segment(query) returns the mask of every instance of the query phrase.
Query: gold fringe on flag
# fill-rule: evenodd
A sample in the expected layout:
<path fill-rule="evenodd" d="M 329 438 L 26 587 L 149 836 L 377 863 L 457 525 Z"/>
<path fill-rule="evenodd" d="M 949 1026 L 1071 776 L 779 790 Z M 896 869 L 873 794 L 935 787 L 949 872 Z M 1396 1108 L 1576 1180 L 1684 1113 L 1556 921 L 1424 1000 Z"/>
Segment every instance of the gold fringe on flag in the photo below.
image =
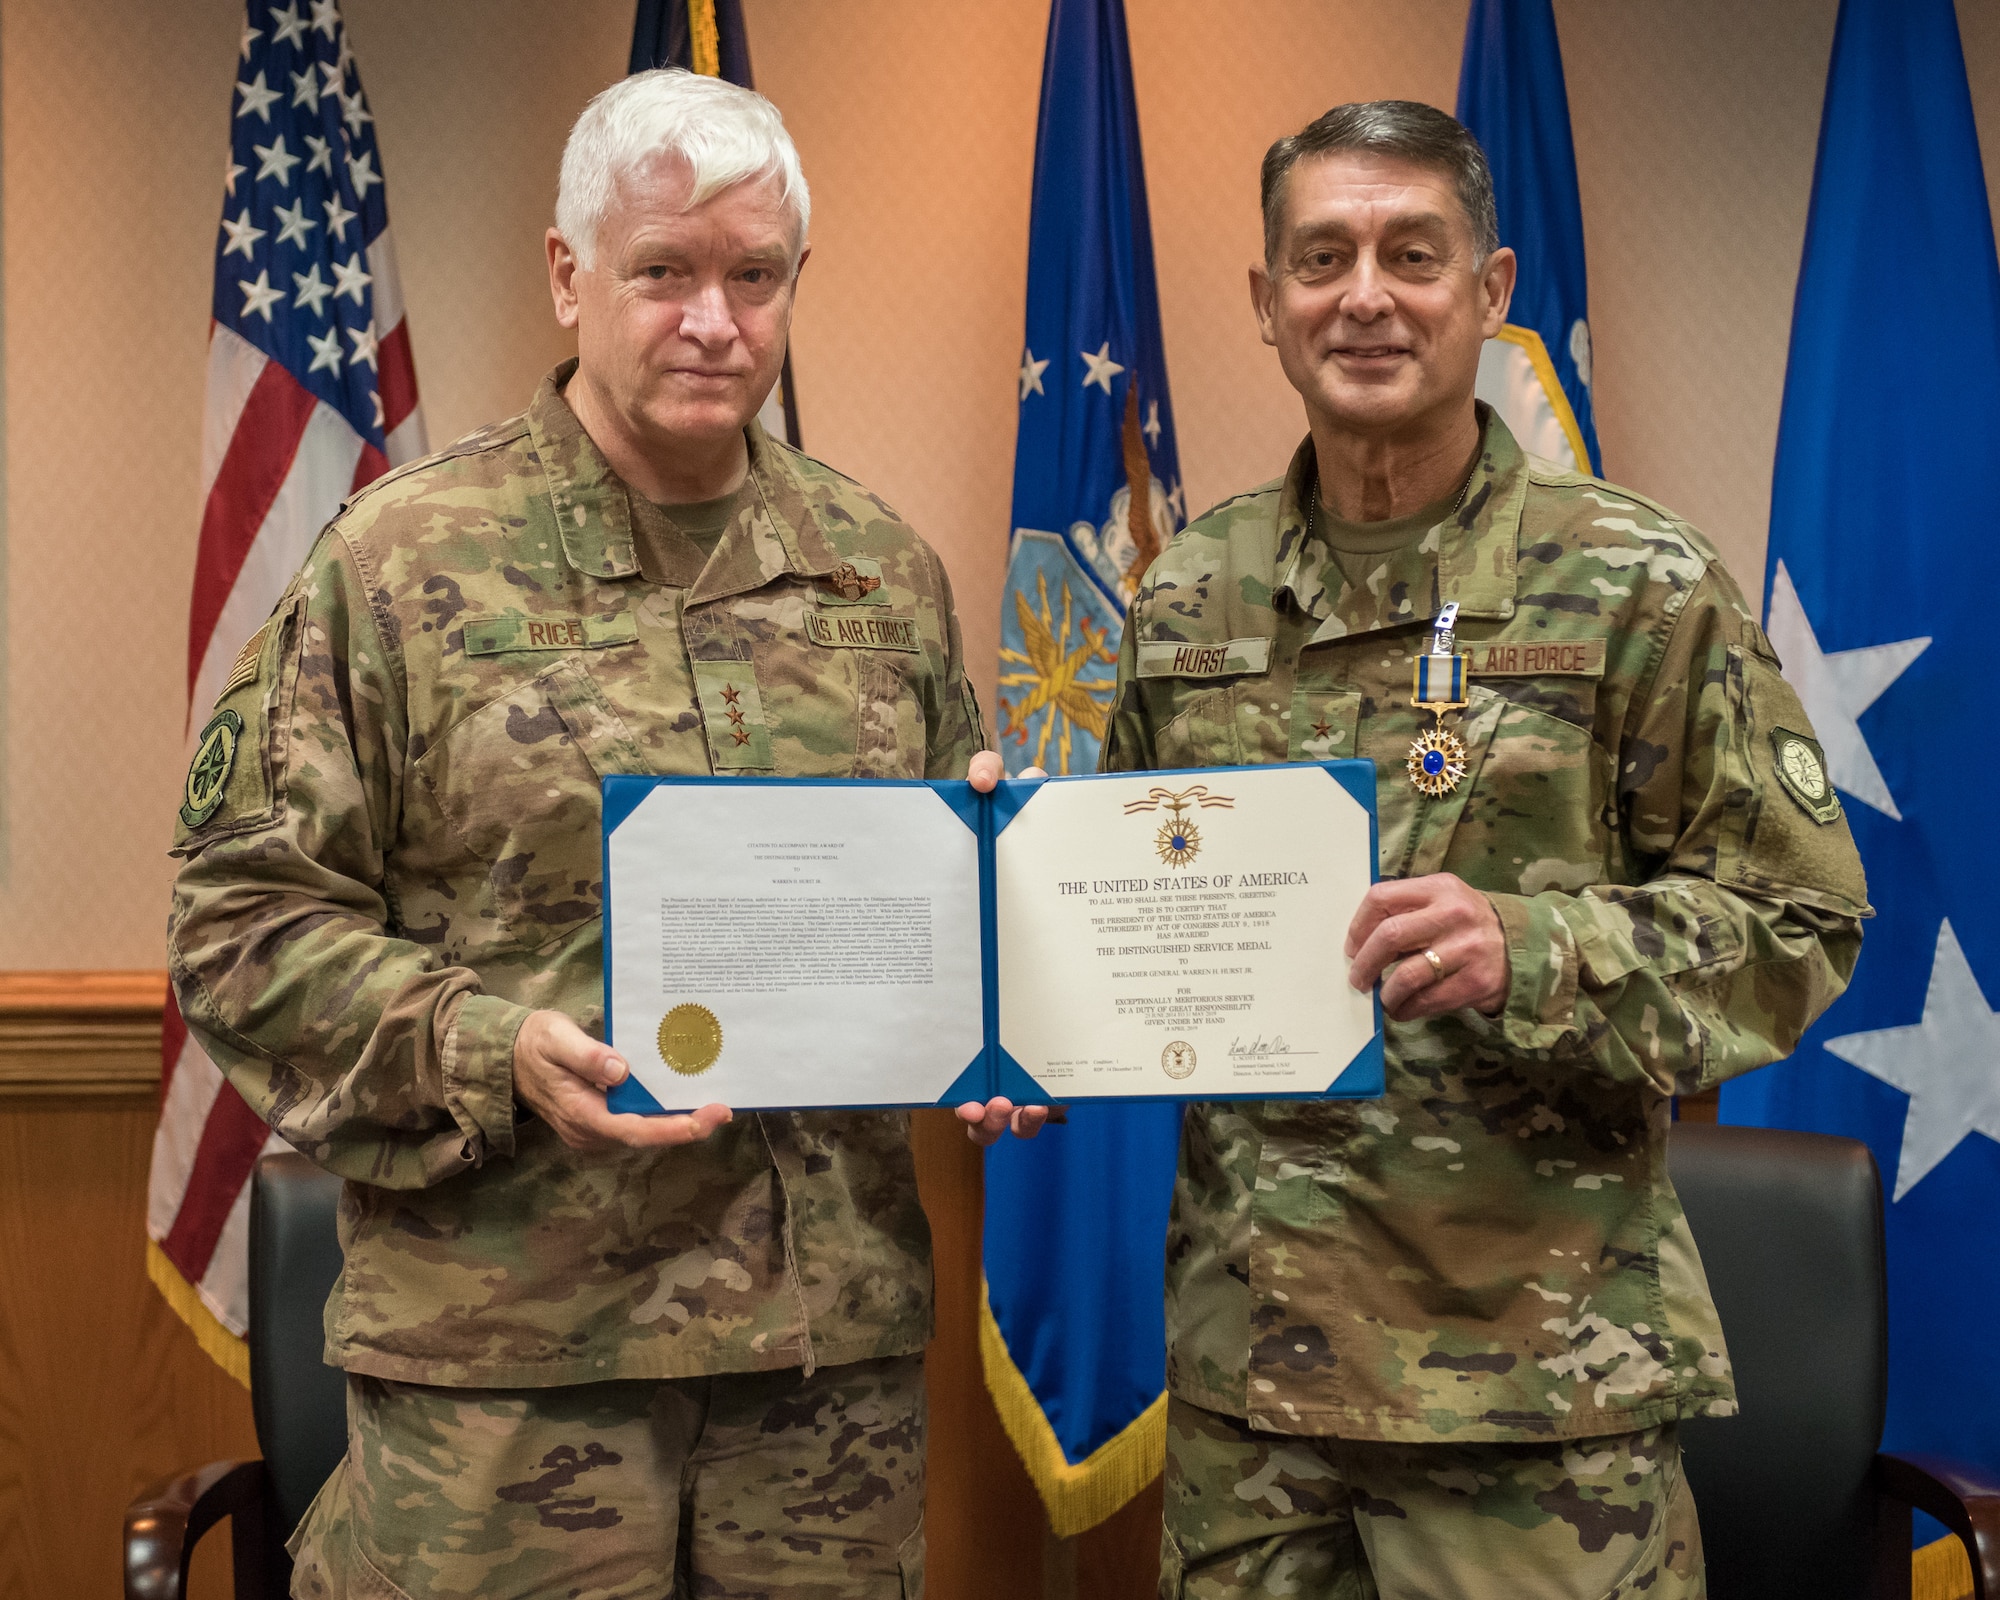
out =
<path fill-rule="evenodd" d="M 247 1343 L 225 1327 L 154 1241 L 147 1240 L 147 1271 L 150 1279 L 171 1308 L 191 1330 L 202 1350 L 243 1387 L 250 1387 L 250 1365 Z"/>
<path fill-rule="evenodd" d="M 721 76 L 719 36 L 713 0 L 686 0 L 689 18 L 691 70 L 697 74 L 714 77 Z"/>
<path fill-rule="evenodd" d="M 1506 323 L 1494 337 L 1519 348 L 1526 354 L 1577 462 L 1579 471 L 1590 473 L 1590 458 L 1572 408 L 1540 334 L 1531 328 Z"/>
<path fill-rule="evenodd" d="M 1052 1530 L 1060 1537 L 1073 1538 L 1114 1515 L 1162 1473 L 1164 1466 L 1167 1396 L 1163 1391 L 1138 1418 L 1079 1463 L 1070 1464 L 1028 1383 L 1016 1365 L 993 1316 L 982 1279 L 980 1314 L 980 1345 L 986 1382 L 1006 1434 L 1015 1446 L 1047 1510 Z"/>
<path fill-rule="evenodd" d="M 1970 1563 L 1963 1544 L 1956 1536 L 1948 1536 L 1916 1550 L 1913 1555 L 1911 1600 L 1970 1600 L 1973 1593 L 1973 1577 Z"/>

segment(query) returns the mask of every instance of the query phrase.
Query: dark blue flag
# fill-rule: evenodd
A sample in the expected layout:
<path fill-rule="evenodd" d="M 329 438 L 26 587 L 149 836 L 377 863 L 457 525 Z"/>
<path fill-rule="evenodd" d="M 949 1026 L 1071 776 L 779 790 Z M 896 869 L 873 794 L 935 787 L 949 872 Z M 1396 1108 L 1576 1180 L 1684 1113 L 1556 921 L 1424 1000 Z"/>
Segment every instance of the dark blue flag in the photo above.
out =
<path fill-rule="evenodd" d="M 2000 1285 L 1991 1239 L 2000 1208 L 2000 1017 L 2000 922 L 1992 915 L 2000 852 L 1987 801 L 1993 766 L 1982 729 L 1995 695 L 1991 612 L 2000 588 L 2000 543 L 1991 535 L 1991 457 L 2000 432 L 2000 272 L 1953 0 L 1842 0 L 1833 49 L 1792 335 L 1775 469 L 1767 581 L 1767 630 L 1819 736 L 1863 858 L 1875 909 L 1853 983 L 1788 1061 L 1724 1088 L 1723 1120 L 1848 1134 L 1870 1144 L 1888 1182 L 1887 1239 L 1891 1305 L 1891 1383 L 1886 1448 L 1942 1452 L 2000 1470 Z M 1884 309 L 1892 302 L 1920 325 L 1885 339 Z"/>
<path fill-rule="evenodd" d="M 628 67 L 630 73 L 671 66 L 725 80 L 746 88 L 754 88 L 748 42 L 740 0 L 639 0 Z M 801 439 L 790 356 L 787 349 L 779 383 L 765 403 L 759 418 L 767 433 L 798 447 Z"/>
<path fill-rule="evenodd" d="M 1519 272 L 1508 324 L 1483 350 L 1476 393 L 1496 409 L 1525 449 L 1563 466 L 1596 473 L 1600 464 L 1591 397 L 1592 359 L 1582 219 L 1564 75 L 1551 0 L 1472 0 L 1464 45 L 1456 115 L 1479 139 L 1492 169 L 1502 242 L 1517 251 Z"/>
<path fill-rule="evenodd" d="M 1167 385 L 1139 136 L 1122 0 L 1053 0 L 1045 59 L 1031 217 L 1026 337 L 1017 382 L 1019 408 L 1011 551 L 1002 611 L 999 729 L 1010 772 L 1034 763 L 1055 772 L 1093 771 L 1109 711 L 1125 611 L 1148 563 L 1185 518 Z M 1073 1535 L 1112 1514 L 1160 1472 L 1164 1452 L 1163 1253 L 1180 1111 L 1174 1104 L 1082 1105 L 1032 1143 L 1003 1142 L 987 1157 L 984 1248 L 988 1298 L 981 1348 L 995 1402 L 1060 1535 Z"/>
<path fill-rule="evenodd" d="M 1019 406 L 1009 567 L 1002 597 L 999 733 L 1010 773 L 1034 764 L 1056 773 L 1094 771 L 1108 712 L 1123 618 L 1147 564 L 1185 519 L 1156 292 L 1150 226 L 1121 0 L 1054 0 L 1045 59 L 1031 213 L 1026 335 L 1017 384 Z"/>

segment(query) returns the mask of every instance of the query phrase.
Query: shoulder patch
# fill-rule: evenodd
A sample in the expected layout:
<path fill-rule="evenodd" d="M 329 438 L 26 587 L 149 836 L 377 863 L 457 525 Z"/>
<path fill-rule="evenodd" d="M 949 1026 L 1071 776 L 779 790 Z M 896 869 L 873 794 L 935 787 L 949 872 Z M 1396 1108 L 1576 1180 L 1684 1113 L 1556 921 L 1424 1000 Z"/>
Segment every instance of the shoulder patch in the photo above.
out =
<path fill-rule="evenodd" d="M 1786 791 L 1818 824 L 1830 824 L 1841 816 L 1841 804 L 1826 769 L 1823 750 L 1817 741 L 1803 734 L 1781 727 L 1771 729 L 1774 773 Z"/>
<path fill-rule="evenodd" d="M 234 690 L 254 680 L 258 669 L 260 652 L 271 627 L 271 621 L 267 620 L 244 644 L 229 673 L 217 692 L 216 700 L 224 698 Z"/>
<path fill-rule="evenodd" d="M 221 804 L 236 758 L 244 726 L 242 717 L 232 708 L 217 713 L 203 728 L 184 786 L 184 800 L 179 813 L 184 825 L 192 829 L 207 821 Z"/>

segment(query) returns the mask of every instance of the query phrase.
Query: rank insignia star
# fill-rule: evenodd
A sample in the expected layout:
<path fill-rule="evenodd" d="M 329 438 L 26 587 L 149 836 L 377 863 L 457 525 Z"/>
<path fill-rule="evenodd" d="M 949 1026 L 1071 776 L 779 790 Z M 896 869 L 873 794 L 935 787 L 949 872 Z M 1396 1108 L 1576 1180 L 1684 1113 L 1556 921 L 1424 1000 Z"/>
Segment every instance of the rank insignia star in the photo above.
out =
<path fill-rule="evenodd" d="M 751 741 L 749 733 L 741 726 L 733 730 L 735 743 L 740 746 L 748 745 Z"/>
<path fill-rule="evenodd" d="M 1328 738 L 1332 732 L 1330 721 L 1323 717 L 1312 724 L 1314 735 L 1322 739 Z"/>
<path fill-rule="evenodd" d="M 740 727 L 744 724 L 745 715 L 740 709 L 731 708 L 726 713 L 728 719 L 733 726 Z"/>
<path fill-rule="evenodd" d="M 722 697 L 726 705 L 735 706 L 740 698 L 740 691 L 733 686 L 726 685 L 722 691 Z"/>

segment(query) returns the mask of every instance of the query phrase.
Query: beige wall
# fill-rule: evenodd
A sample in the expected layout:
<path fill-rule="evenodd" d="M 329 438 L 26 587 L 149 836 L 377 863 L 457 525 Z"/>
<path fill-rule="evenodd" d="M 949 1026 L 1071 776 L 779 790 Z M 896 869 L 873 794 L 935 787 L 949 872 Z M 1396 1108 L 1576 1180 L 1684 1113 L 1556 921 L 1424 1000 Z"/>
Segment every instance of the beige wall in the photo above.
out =
<path fill-rule="evenodd" d="M 181 769 L 186 599 L 194 546 L 205 312 L 238 10 L 226 0 L 10 0 L 0 12 L 0 154 L 5 158 L 6 710 L 0 764 L 9 845 L 0 879 L 0 967 L 157 966 L 168 867 L 162 855 Z M 991 682 L 1008 512 L 1033 139 L 1045 0 L 745 0 L 759 80 L 788 115 L 816 190 L 815 250 L 799 309 L 794 348 L 807 447 L 899 504 L 946 555 L 982 693 Z M 1753 592 L 1761 577 L 1770 463 L 1835 0 L 1558 0 L 1579 158 L 1598 350 L 1600 432 L 1609 472 L 1699 521 Z M 1188 501 L 1194 509 L 1278 471 L 1301 429 L 1296 403 L 1250 325 L 1242 275 L 1257 246 L 1254 165 L 1268 141 L 1340 99 L 1398 95 L 1452 104 L 1465 4 L 1454 0 L 1127 0 Z M 632 0 L 347 0 L 346 11 L 382 140 L 425 409 L 436 441 L 516 407 L 565 345 L 547 317 L 538 247 L 563 129 L 588 94 L 623 69 Z M 1990 159 L 2000 124 L 2000 8 L 1966 3 L 1960 17 Z M 1934 336 L 1932 314 L 1884 291 L 1884 333 Z"/>
<path fill-rule="evenodd" d="M 10 0 L 0 11 L 0 153 L 4 153 L 8 587 L 5 749 L 0 754 L 8 851 L 0 870 L 0 968 L 162 966 L 172 815 L 183 764 L 188 596 L 199 516 L 199 444 L 211 272 L 241 7 L 227 0 Z M 631 0 L 347 0 L 343 7 L 379 131 L 425 410 L 434 442 L 518 408 L 567 345 L 549 317 L 540 251 L 563 133 L 586 98 L 623 70 L 630 39 Z"/>

